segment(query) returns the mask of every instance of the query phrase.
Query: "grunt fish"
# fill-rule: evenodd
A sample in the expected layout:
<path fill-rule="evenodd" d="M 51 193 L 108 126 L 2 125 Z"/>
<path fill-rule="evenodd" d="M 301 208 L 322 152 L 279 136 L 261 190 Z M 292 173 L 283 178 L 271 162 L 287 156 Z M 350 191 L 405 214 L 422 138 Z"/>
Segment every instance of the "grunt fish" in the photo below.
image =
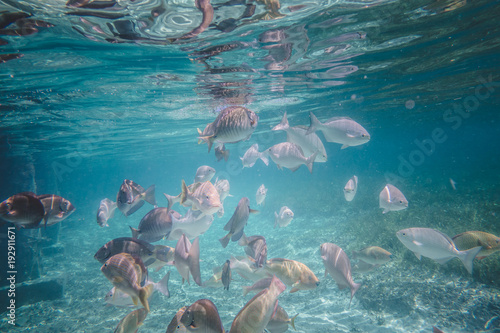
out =
<path fill-rule="evenodd" d="M 297 170 L 304 163 L 312 174 L 313 163 L 318 153 L 316 152 L 306 158 L 301 147 L 294 143 L 287 142 L 283 142 L 275 145 L 269 148 L 268 151 L 270 157 L 277 165 L 280 170 L 283 167 L 289 168 L 293 172 Z"/>
<path fill-rule="evenodd" d="M 230 239 L 232 241 L 238 241 L 242 237 L 244 228 L 247 223 L 250 213 L 257 213 L 258 211 L 254 210 L 249 207 L 249 200 L 246 196 L 240 199 L 240 200 L 231 218 L 225 226 L 224 230 L 228 231 L 228 234 L 219 240 L 224 248 L 228 245 Z"/>
<path fill-rule="evenodd" d="M 200 210 L 203 214 L 210 215 L 215 213 L 219 210 L 222 205 L 220 201 L 220 197 L 218 192 L 216 188 L 209 181 L 202 183 L 198 186 L 191 192 L 187 187 L 184 181 L 182 181 L 182 190 L 180 200 L 180 204 L 189 204 L 193 210 Z"/>
<path fill-rule="evenodd" d="M 400 190 L 391 184 L 387 184 L 384 188 L 379 195 L 379 207 L 383 209 L 384 214 L 390 211 L 396 211 L 403 210 L 408 208 L 408 201 Z"/>
<path fill-rule="evenodd" d="M 174 265 L 177 269 L 182 278 L 183 284 L 186 279 L 189 285 L 189 275 L 191 274 L 195 283 L 201 286 L 201 277 L 199 260 L 200 256 L 199 239 L 200 238 L 196 237 L 192 244 L 187 237 L 183 234 L 176 244 L 174 256 Z"/>
<path fill-rule="evenodd" d="M 264 270 L 269 273 L 275 275 L 288 286 L 292 286 L 290 293 L 296 292 L 300 290 L 306 290 L 315 289 L 319 284 L 319 280 L 311 270 L 304 264 L 298 261 L 280 258 L 273 258 L 268 261 L 264 267 Z"/>
<path fill-rule="evenodd" d="M 266 188 L 265 187 L 263 183 L 258 189 L 256 193 L 256 201 L 258 205 L 265 205 L 265 197 L 266 199 L 268 189 Z"/>
<path fill-rule="evenodd" d="M 290 223 L 294 217 L 294 215 L 293 211 L 286 206 L 282 206 L 280 210 L 279 214 L 275 212 L 275 219 L 274 228 L 277 226 L 281 227 L 285 227 L 290 224 Z"/>
<path fill-rule="evenodd" d="M 119 191 L 118 191 L 116 203 L 119 210 L 126 216 L 128 216 L 132 214 L 142 207 L 145 201 L 146 201 L 156 207 L 155 192 L 155 187 L 156 186 L 152 185 L 146 190 L 141 186 L 131 180 L 125 179 L 122 184 Z"/>
<path fill-rule="evenodd" d="M 500 251 L 500 238 L 492 234 L 480 231 L 469 231 L 462 233 L 455 236 L 452 239 L 457 249 L 461 251 L 470 249 L 476 246 L 482 246 L 481 251 L 477 254 L 476 258 L 483 259 L 488 256 L 496 252 Z"/>
<path fill-rule="evenodd" d="M 353 177 L 349 179 L 344 188 L 344 194 L 346 201 L 350 202 L 351 201 L 353 200 L 356 194 L 357 190 L 358 180 L 357 176 L 354 175 Z"/>
<path fill-rule="evenodd" d="M 183 217 L 177 218 L 172 215 L 172 225 L 170 233 L 167 240 L 178 240 L 184 233 L 188 239 L 192 239 L 199 236 L 207 231 L 210 227 L 214 219 L 213 215 L 205 215 L 200 211 L 194 211 L 190 208 Z"/>
<path fill-rule="evenodd" d="M 459 251 L 451 238 L 450 238 L 445 234 L 437 230 L 428 228 L 410 228 L 401 230 L 396 233 L 397 238 L 410 250 L 416 255 L 420 261 L 421 256 L 427 257 L 432 259 L 440 264 L 443 264 L 455 257 L 460 259 L 469 273 L 472 274 L 473 266 L 473 260 L 483 247 L 481 245 L 465 251 Z"/>
<path fill-rule="evenodd" d="M 264 152 L 259 152 L 259 147 L 257 143 L 255 143 L 249 148 L 247 150 L 244 154 L 243 157 L 240 157 L 241 160 L 243 165 L 243 168 L 248 167 L 248 168 L 253 167 L 258 159 L 262 160 L 266 166 L 269 164 L 268 158 L 266 157 L 267 153 L 267 150 L 263 151 Z"/>
<path fill-rule="evenodd" d="M 107 221 L 114 216 L 114 212 L 117 207 L 117 204 L 111 200 L 107 198 L 100 200 L 100 205 L 98 210 L 97 213 L 97 223 L 102 227 L 109 227 Z"/>
<path fill-rule="evenodd" d="M 155 208 L 146 214 L 141 220 L 137 228 L 137 229 L 129 226 L 132 232 L 132 237 L 135 238 L 141 239 L 148 242 L 156 242 L 164 238 L 168 238 L 172 228 L 172 216 L 175 211 L 169 209 L 165 207 L 159 207 Z"/>
<path fill-rule="evenodd" d="M 341 290 L 348 287 L 351 291 L 351 296 L 349 306 L 350 306 L 354 295 L 361 285 L 353 281 L 351 273 L 351 263 L 345 252 L 338 246 L 332 243 L 323 243 L 320 247 L 321 257 L 325 267 L 325 276 L 329 273 L 336 283 L 339 289 Z"/>
<path fill-rule="evenodd" d="M 210 167 L 211 166 L 203 165 L 205 166 L 200 166 L 197 170 L 194 181 L 195 183 L 202 182 L 210 181 L 212 179 L 216 172 L 214 168 Z"/>
<path fill-rule="evenodd" d="M 127 253 L 133 256 L 137 256 L 141 258 L 145 263 L 150 258 L 154 257 L 155 253 L 155 247 L 147 242 L 146 241 L 128 237 L 120 237 L 112 240 L 108 242 L 99 249 L 94 256 L 95 259 L 104 264 L 105 262 L 113 256 L 120 253 Z"/>
<path fill-rule="evenodd" d="M 50 194 L 43 195 L 37 195 L 37 198 L 40 200 L 44 207 L 45 212 L 44 216 L 45 226 L 50 226 L 62 221 L 71 215 L 76 209 L 70 201 L 62 197 L 56 195 Z"/>

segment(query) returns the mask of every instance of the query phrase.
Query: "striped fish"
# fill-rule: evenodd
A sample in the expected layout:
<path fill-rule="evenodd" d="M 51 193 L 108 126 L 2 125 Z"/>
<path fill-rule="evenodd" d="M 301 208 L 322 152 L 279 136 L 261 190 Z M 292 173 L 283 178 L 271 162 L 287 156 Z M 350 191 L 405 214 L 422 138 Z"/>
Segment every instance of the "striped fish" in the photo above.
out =
<path fill-rule="evenodd" d="M 135 238 L 141 239 L 147 242 L 155 242 L 160 240 L 165 237 L 168 238 L 172 228 L 172 214 L 176 213 L 176 212 L 165 207 L 159 207 L 155 208 L 146 214 L 141 220 L 137 229 L 130 227 L 132 233 L 132 237 Z"/>
<path fill-rule="evenodd" d="M 235 143 L 240 141 L 249 139 L 258 124 L 259 117 L 252 111 L 246 108 L 239 106 L 230 106 L 221 111 L 212 124 L 207 125 L 203 133 L 199 136 L 199 140 L 207 142 L 209 153 L 214 142 L 222 144 L 225 143 Z M 208 135 L 203 135 L 206 131 Z"/>

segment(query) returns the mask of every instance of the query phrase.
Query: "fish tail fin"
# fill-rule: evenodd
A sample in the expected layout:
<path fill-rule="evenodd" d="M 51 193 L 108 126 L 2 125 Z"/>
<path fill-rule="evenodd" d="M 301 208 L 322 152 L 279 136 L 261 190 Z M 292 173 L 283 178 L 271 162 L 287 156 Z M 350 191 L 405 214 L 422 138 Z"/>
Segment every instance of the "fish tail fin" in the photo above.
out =
<path fill-rule="evenodd" d="M 219 240 L 223 247 L 224 248 L 226 248 L 228 244 L 231 237 L 231 233 L 228 233 L 227 235 L 220 239 Z"/>
<path fill-rule="evenodd" d="M 223 154 L 224 160 L 226 162 L 227 162 L 230 155 L 230 150 L 225 150 Z"/>
<path fill-rule="evenodd" d="M 309 158 L 306 159 L 306 165 L 310 172 L 312 174 L 313 164 L 318 153 L 316 150 L 316 152 L 312 154 Z"/>
<path fill-rule="evenodd" d="M 152 185 L 145 191 L 144 196 L 144 200 L 154 206 L 158 206 L 157 205 L 155 197 L 155 185 Z"/>
<path fill-rule="evenodd" d="M 361 284 L 359 283 L 353 283 L 351 290 L 351 297 L 349 305 L 349 309 L 350 308 L 352 301 L 352 299 L 357 290 L 361 287 Z"/>
<path fill-rule="evenodd" d="M 272 130 L 276 131 L 279 130 L 285 130 L 289 128 L 289 124 L 287 118 L 287 113 L 285 110 L 285 112 L 280 123 L 274 127 L 273 128 Z"/>
<path fill-rule="evenodd" d="M 244 246 L 248 245 L 248 239 L 245 234 L 244 232 L 242 236 L 239 240 L 237 245 Z"/>
<path fill-rule="evenodd" d="M 269 160 L 265 154 L 264 152 L 262 153 L 261 154 L 259 158 L 263 161 L 263 162 L 267 167 L 269 164 Z"/>
<path fill-rule="evenodd" d="M 168 283 L 170 275 L 170 271 L 167 272 L 167 273 L 158 283 L 154 284 L 155 289 L 167 297 L 170 297 L 168 286 Z"/>
<path fill-rule="evenodd" d="M 296 317 L 300 314 L 297 314 L 290 319 L 290 324 L 295 331 L 296 331 L 295 324 L 294 324 Z"/>
<path fill-rule="evenodd" d="M 473 268 L 473 261 L 476 256 L 480 251 L 483 248 L 480 246 L 467 250 L 458 252 L 460 253 L 459 258 L 463 263 L 469 274 L 472 274 Z"/>
<path fill-rule="evenodd" d="M 199 237 L 196 237 L 191 246 L 188 259 L 189 269 L 195 283 L 199 285 L 200 286 L 202 285 L 200 267 L 200 256 Z"/>
<path fill-rule="evenodd" d="M 243 292 L 243 296 L 246 296 L 249 292 L 251 288 L 252 287 L 246 286 L 242 286 Z"/>
<path fill-rule="evenodd" d="M 139 290 L 139 299 L 142 304 L 148 313 L 150 310 L 148 302 L 148 298 L 150 297 L 154 290 L 154 288 L 153 284 L 150 284 L 144 287 Z"/>
<path fill-rule="evenodd" d="M 197 127 L 198 134 L 200 137 L 198 139 L 198 144 L 201 144 L 203 141 L 203 139 L 201 139 L 202 131 L 198 128 Z"/>
<path fill-rule="evenodd" d="M 171 208 L 175 202 L 174 200 L 175 196 L 172 196 L 165 193 L 163 193 L 165 197 L 167 200 L 168 204 L 167 208 L 170 209 L 171 209 Z"/>
<path fill-rule="evenodd" d="M 314 114 L 311 111 L 310 114 L 310 126 L 305 134 L 308 135 L 316 131 L 321 124 Z"/>
<path fill-rule="evenodd" d="M 184 180 L 182 180 L 182 190 L 180 199 L 180 203 L 183 204 L 186 200 L 189 193 L 189 192 Z"/>
<path fill-rule="evenodd" d="M 140 231 L 139 230 L 134 228 L 130 226 L 129 227 L 131 230 L 132 234 L 132 238 L 136 238 L 137 239 L 140 234 Z"/>

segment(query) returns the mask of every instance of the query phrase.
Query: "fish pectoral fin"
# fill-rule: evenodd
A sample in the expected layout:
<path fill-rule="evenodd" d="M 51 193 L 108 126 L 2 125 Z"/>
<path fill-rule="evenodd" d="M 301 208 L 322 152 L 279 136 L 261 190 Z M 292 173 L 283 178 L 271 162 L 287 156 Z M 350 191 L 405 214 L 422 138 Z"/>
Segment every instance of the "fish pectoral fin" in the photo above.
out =
<path fill-rule="evenodd" d="M 120 283 L 124 280 L 123 277 L 119 276 L 115 276 L 114 278 L 113 276 L 113 281 L 111 282 L 116 283 Z"/>
<path fill-rule="evenodd" d="M 349 147 L 349 145 L 345 144 L 343 145 L 342 145 L 341 149 L 345 149 Z"/>
<path fill-rule="evenodd" d="M 139 298 L 137 297 L 132 297 L 132 300 L 135 306 L 137 306 L 139 302 Z"/>
<path fill-rule="evenodd" d="M 422 246 L 423 244 L 415 240 L 411 241 L 416 245 L 418 246 Z"/>
<path fill-rule="evenodd" d="M 414 252 L 415 256 L 420 260 L 421 260 L 421 256 L 420 253 Z"/>
<path fill-rule="evenodd" d="M 294 172 L 298 170 L 300 166 L 296 166 L 298 167 L 288 168 L 293 172 Z"/>

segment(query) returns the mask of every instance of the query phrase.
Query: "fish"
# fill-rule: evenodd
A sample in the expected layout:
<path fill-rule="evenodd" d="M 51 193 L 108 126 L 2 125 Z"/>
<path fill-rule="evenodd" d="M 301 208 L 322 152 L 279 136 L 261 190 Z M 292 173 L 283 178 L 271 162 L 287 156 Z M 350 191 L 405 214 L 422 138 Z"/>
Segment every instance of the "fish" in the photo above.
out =
<path fill-rule="evenodd" d="M 274 276 L 269 288 L 264 289 L 257 294 L 249 301 L 245 305 L 237 314 L 231 326 L 230 332 L 247 332 L 258 333 L 263 332 L 270 320 L 277 306 L 279 295 L 286 289 L 285 285 L 278 277 Z"/>
<path fill-rule="evenodd" d="M 210 215 L 216 213 L 222 205 L 219 194 L 217 190 L 210 181 L 202 183 L 192 192 L 188 189 L 183 179 L 182 184 L 182 189 L 180 201 L 181 204 L 185 204 L 188 199 L 191 204 L 191 209 L 195 210 L 199 210 L 206 215 Z"/>
<path fill-rule="evenodd" d="M 481 250 L 482 246 L 472 247 L 474 248 L 464 251 L 459 251 L 451 238 L 442 232 L 435 229 L 427 228 L 410 228 L 401 230 L 396 233 L 397 238 L 410 250 L 414 253 L 420 261 L 422 256 L 432 259 L 440 264 L 444 264 L 451 259 L 456 257 L 460 259 L 469 273 L 472 274 L 473 266 L 473 261 L 476 256 Z"/>
<path fill-rule="evenodd" d="M 137 332 L 138 328 L 142 325 L 148 313 L 147 309 L 142 308 L 133 311 L 128 314 L 120 321 L 115 330 L 114 333 L 133 333 Z"/>
<path fill-rule="evenodd" d="M 181 322 L 181 319 L 185 311 L 188 307 L 189 306 L 184 306 L 180 308 L 176 314 L 172 319 L 167 328 L 166 333 L 187 332 L 186 328 L 184 326 Z"/>
<path fill-rule="evenodd" d="M 305 156 L 309 156 L 318 151 L 318 153 L 315 158 L 314 162 L 327 162 L 327 155 L 326 150 L 321 140 L 315 133 L 311 133 L 307 136 L 307 127 L 298 126 L 296 127 L 290 127 L 287 118 L 287 114 L 286 110 L 281 121 L 281 122 L 272 129 L 273 131 L 277 131 L 281 130 L 286 132 L 287 136 L 287 142 L 294 143 L 301 147 L 302 151 Z"/>
<path fill-rule="evenodd" d="M 313 164 L 318 152 L 316 152 L 306 158 L 301 147 L 294 143 L 287 142 L 283 142 L 268 148 L 268 152 L 270 157 L 277 165 L 280 170 L 283 167 L 289 168 L 293 172 L 297 170 L 304 163 L 312 174 Z"/>
<path fill-rule="evenodd" d="M 70 201 L 62 197 L 56 195 L 50 194 L 46 194 L 44 195 L 37 195 L 37 198 L 43 203 L 45 213 L 43 218 L 45 222 L 44 226 L 50 226 L 55 224 L 64 220 L 72 214 L 76 209 Z"/>
<path fill-rule="evenodd" d="M 253 167 L 258 159 L 262 160 L 267 167 L 269 163 L 269 161 L 267 157 L 266 158 L 267 152 L 267 150 L 263 151 L 264 152 L 259 152 L 259 147 L 257 143 L 255 143 L 249 148 L 247 150 L 244 154 L 240 159 L 242 161 L 243 167 L 243 168 L 248 167 L 248 168 Z"/>
<path fill-rule="evenodd" d="M 164 195 L 168 202 L 168 206 L 166 206 L 170 209 L 176 203 L 180 203 L 181 199 L 182 193 L 181 193 L 176 196 L 169 195 L 165 193 L 164 194 Z M 194 192 L 202 183 L 196 182 L 192 184 L 191 184 L 187 187 L 190 192 Z M 188 207 L 189 207 L 193 204 L 192 203 L 189 199 L 185 199 L 187 200 L 181 205 Z"/>
<path fill-rule="evenodd" d="M 192 239 L 199 236 L 207 231 L 210 227 L 214 219 L 213 215 L 205 215 L 200 211 L 194 211 L 190 208 L 183 217 L 177 218 L 173 216 L 171 217 L 172 221 L 172 225 L 171 230 L 169 236 L 165 239 L 170 240 L 178 240 L 184 233 L 188 239 Z"/>
<path fill-rule="evenodd" d="M 353 177 L 349 179 L 344 188 L 344 194 L 346 201 L 350 202 L 351 201 L 353 200 L 356 194 L 357 190 L 358 179 L 357 176 L 354 175 Z"/>
<path fill-rule="evenodd" d="M 376 268 L 381 266 L 379 265 L 374 265 L 364 262 L 366 261 L 360 260 L 353 266 L 352 267 L 351 272 L 354 273 L 362 273 L 362 274 L 370 272 L 374 270 Z"/>
<path fill-rule="evenodd" d="M 238 241 L 242 237 L 244 228 L 246 226 L 250 213 L 257 213 L 258 211 L 251 209 L 249 205 L 250 201 L 247 197 L 240 198 L 240 200 L 232 216 L 225 226 L 224 230 L 228 231 L 228 234 L 219 240 L 223 247 L 226 248 L 229 242 L 229 240 L 234 241 Z"/>
<path fill-rule="evenodd" d="M 319 280 L 311 270 L 304 264 L 294 260 L 279 258 L 274 258 L 267 261 L 266 265 L 262 268 L 269 273 L 275 275 L 287 285 L 292 287 L 290 294 L 301 290 L 308 290 L 315 289 L 319 284 Z"/>
<path fill-rule="evenodd" d="M 496 236 L 492 234 L 480 231 L 469 231 L 462 233 L 455 236 L 452 239 L 457 249 L 461 251 L 468 250 L 476 246 L 482 246 L 481 251 L 477 254 L 476 258 L 483 259 L 488 256 L 500 251 L 500 237 Z"/>
<path fill-rule="evenodd" d="M 226 260 L 226 261 L 222 268 L 221 279 L 223 285 L 225 290 L 229 290 L 229 286 L 231 281 L 232 272 L 231 274 L 230 260 Z"/>
<path fill-rule="evenodd" d="M 361 283 L 354 283 L 351 273 L 351 264 L 349 259 L 343 249 L 332 243 L 323 243 L 320 247 L 321 258 L 325 267 L 325 277 L 328 272 L 335 281 L 339 289 L 350 288 L 351 296 L 349 306 L 350 307 L 354 295 L 361 286 Z"/>
<path fill-rule="evenodd" d="M 212 179 L 216 172 L 214 168 L 210 167 L 211 166 L 203 165 L 205 166 L 200 166 L 197 170 L 194 181 L 195 183 L 198 182 L 202 183 L 203 182 L 209 181 Z"/>
<path fill-rule="evenodd" d="M 363 249 L 359 251 L 352 251 L 352 255 L 353 259 L 357 259 L 369 264 L 374 265 L 382 265 L 388 262 L 392 259 L 393 255 L 389 252 L 381 247 L 375 246 L 371 246 Z"/>
<path fill-rule="evenodd" d="M 110 280 L 115 287 L 132 297 L 134 305 L 137 305 L 139 300 L 148 313 L 150 309 L 148 301 L 149 296 L 152 294 L 154 288 L 151 284 L 143 287 L 139 286 L 142 280 L 142 270 L 131 255 L 127 253 L 120 253 L 113 256 L 102 265 L 101 270 L 108 280 Z"/>
<path fill-rule="evenodd" d="M 145 263 L 150 258 L 155 257 L 155 247 L 147 242 L 143 240 L 138 239 L 129 237 L 119 237 L 121 238 L 116 238 L 110 241 L 105 244 L 98 250 L 94 256 L 94 258 L 103 264 L 113 256 L 120 253 L 127 253 L 133 256 L 137 256 L 141 258 Z"/>
<path fill-rule="evenodd" d="M 213 268 L 213 274 L 211 278 L 206 281 L 203 282 L 202 286 L 205 288 L 215 288 L 224 287 L 223 283 L 222 282 L 222 270 L 223 266 L 217 266 Z"/>
<path fill-rule="evenodd" d="M 256 199 L 257 205 L 265 205 L 265 197 L 266 199 L 268 189 L 262 184 L 258 189 L 256 193 Z"/>
<path fill-rule="evenodd" d="M 251 286 L 243 286 L 243 296 L 245 296 L 250 292 L 259 292 L 264 289 L 268 288 L 271 283 L 272 279 L 272 277 L 266 277 L 257 281 Z"/>
<path fill-rule="evenodd" d="M 102 227 L 109 227 L 107 221 L 114 216 L 114 212 L 117 207 L 117 204 L 111 200 L 107 198 L 100 200 L 99 210 L 98 208 L 97 215 L 97 223 Z"/>
<path fill-rule="evenodd" d="M 223 159 L 227 162 L 230 155 L 230 150 L 226 149 L 224 144 L 221 145 L 223 146 L 219 146 L 215 147 L 215 154 L 217 161 L 221 161 Z"/>
<path fill-rule="evenodd" d="M 120 307 L 133 307 L 135 306 L 131 297 L 127 294 L 120 290 L 114 287 L 105 295 L 105 302 L 109 305 Z M 153 284 L 153 294 L 156 290 L 161 293 L 166 297 L 170 297 L 170 295 L 168 287 L 168 283 L 170 275 L 170 271 L 168 271 L 166 275 L 157 283 L 155 283 L 149 280 L 146 280 L 145 285 Z"/>
<path fill-rule="evenodd" d="M 258 124 L 259 117 L 252 111 L 246 108 L 239 106 L 231 106 L 220 111 L 218 115 L 210 127 L 207 125 L 204 132 L 199 137 L 199 139 L 207 143 L 209 153 L 214 142 L 221 143 L 235 143 L 240 141 L 249 139 Z M 206 135 L 202 135 L 206 132 L 207 131 Z"/>
<path fill-rule="evenodd" d="M 245 253 L 255 261 L 254 263 L 256 268 L 260 268 L 266 263 L 267 259 L 267 244 L 265 238 L 262 236 L 257 235 L 248 237 L 243 233 L 243 234 L 238 243 L 241 246 L 245 246 Z"/>
<path fill-rule="evenodd" d="M 29 229 L 38 228 L 40 227 L 40 223 L 43 219 L 48 217 L 45 213 L 45 209 L 40 199 L 39 200 L 33 192 L 22 192 L 12 196 L 0 203 L 0 218 L 15 225 L 17 229 L 24 228 Z"/>
<path fill-rule="evenodd" d="M 280 210 L 279 215 L 276 211 L 274 214 L 275 214 L 275 219 L 274 228 L 277 226 L 281 227 L 285 227 L 288 226 L 294 217 L 294 215 L 293 211 L 286 206 L 282 206 Z"/>
<path fill-rule="evenodd" d="M 229 193 L 230 189 L 230 185 L 228 180 L 226 179 L 216 179 L 214 186 L 217 190 L 219 194 L 220 200 L 223 203 L 226 197 L 231 195 Z"/>
<path fill-rule="evenodd" d="M 433 329 L 433 333 L 445 333 L 443 331 L 438 328 L 434 326 L 432 327 Z"/>
<path fill-rule="evenodd" d="M 403 210 L 408 208 L 408 201 L 400 190 L 391 184 L 387 184 L 384 188 L 379 195 L 379 207 L 383 209 L 384 214 L 390 211 L 396 211 Z"/>
<path fill-rule="evenodd" d="M 240 256 L 237 257 L 231 256 L 230 263 L 231 261 L 231 269 L 243 278 L 243 279 L 253 281 L 257 281 L 263 278 L 272 276 L 272 274 L 263 269 L 257 269 L 253 260 L 247 256 L 242 257 Z"/>
<path fill-rule="evenodd" d="M 180 321 L 186 328 L 188 332 L 220 333 L 225 333 L 217 308 L 213 302 L 207 299 L 200 299 L 195 302 L 185 309 Z"/>
<path fill-rule="evenodd" d="M 156 271 L 158 271 L 163 267 L 167 265 L 173 265 L 175 252 L 175 249 L 169 246 L 163 245 L 154 245 L 154 255 L 147 258 L 141 258 L 147 268 L 153 269 Z"/>
<path fill-rule="evenodd" d="M 144 205 L 144 201 L 146 201 L 152 205 L 156 207 L 155 191 L 155 187 L 156 186 L 152 185 L 146 190 L 141 186 L 131 180 L 125 179 L 122 184 L 118 192 L 116 201 L 117 207 L 125 216 L 129 216 L 135 212 L 139 209 Z"/>
<path fill-rule="evenodd" d="M 291 318 L 290 318 L 285 310 L 279 305 L 278 305 L 273 316 L 268 323 L 266 327 L 266 331 L 270 333 L 283 333 L 287 331 L 290 325 L 295 331 L 295 320 L 298 314 Z"/>
<path fill-rule="evenodd" d="M 132 232 L 132 237 L 144 240 L 151 243 L 156 242 L 164 238 L 166 239 L 168 238 L 172 228 L 172 216 L 174 211 L 170 210 L 165 207 L 159 207 L 153 209 L 146 214 L 141 220 L 137 228 L 138 229 L 129 226 Z"/>
<path fill-rule="evenodd" d="M 453 190 L 456 190 L 456 185 L 457 183 L 451 178 L 449 178 L 449 181 L 451 186 Z"/>
<path fill-rule="evenodd" d="M 199 260 L 200 258 L 200 254 L 199 239 L 197 236 L 194 240 L 192 244 L 186 236 L 187 235 L 183 234 L 177 243 L 175 249 L 174 262 L 174 266 L 176 267 L 182 278 L 182 284 L 186 279 L 189 285 L 189 278 L 190 273 L 195 283 L 201 286 L 201 277 Z"/>
<path fill-rule="evenodd" d="M 358 146 L 367 143 L 371 138 L 369 133 L 359 124 L 353 120 L 347 117 L 334 117 L 329 119 L 323 123 L 320 122 L 312 112 L 310 112 L 310 125 L 306 133 L 306 136 L 318 130 L 321 130 L 327 142 L 332 142 L 342 144 L 341 150 L 351 146 Z"/>

